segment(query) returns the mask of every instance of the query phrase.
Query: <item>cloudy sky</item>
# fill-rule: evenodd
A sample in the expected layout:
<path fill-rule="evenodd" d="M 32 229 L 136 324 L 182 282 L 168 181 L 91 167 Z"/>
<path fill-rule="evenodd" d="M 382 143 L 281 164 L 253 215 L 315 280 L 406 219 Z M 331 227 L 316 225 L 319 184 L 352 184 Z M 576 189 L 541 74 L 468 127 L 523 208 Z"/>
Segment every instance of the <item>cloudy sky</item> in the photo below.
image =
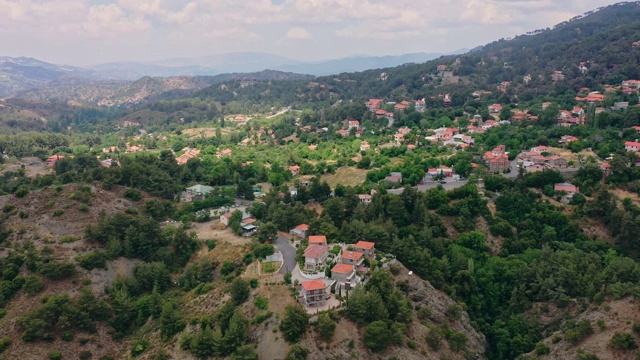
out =
<path fill-rule="evenodd" d="M 0 0 L 0 56 L 28 56 L 52 62 L 83 66 L 116 61 L 151 61 L 171 58 L 203 56 L 232 52 L 267 52 L 302 60 L 319 60 L 343 57 L 355 54 L 392 55 L 414 52 L 448 52 L 463 48 L 470 48 L 495 40 L 554 25 L 590 10 L 615 3 L 620 0 L 301 0 Z"/>

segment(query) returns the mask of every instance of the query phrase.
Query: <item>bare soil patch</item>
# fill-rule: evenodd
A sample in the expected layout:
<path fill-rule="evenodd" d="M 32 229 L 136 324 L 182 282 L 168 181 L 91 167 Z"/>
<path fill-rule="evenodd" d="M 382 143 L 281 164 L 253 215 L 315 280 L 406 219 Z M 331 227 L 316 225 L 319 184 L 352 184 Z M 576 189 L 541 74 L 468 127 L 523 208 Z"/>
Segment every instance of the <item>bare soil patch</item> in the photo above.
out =
<path fill-rule="evenodd" d="M 366 175 L 368 172 L 368 170 L 355 168 L 356 167 L 342 167 L 338 168 L 335 174 L 326 174 L 321 177 L 321 181 L 326 181 L 332 189 L 336 187 L 339 183 L 345 186 L 353 186 L 361 184 L 366 180 Z"/>

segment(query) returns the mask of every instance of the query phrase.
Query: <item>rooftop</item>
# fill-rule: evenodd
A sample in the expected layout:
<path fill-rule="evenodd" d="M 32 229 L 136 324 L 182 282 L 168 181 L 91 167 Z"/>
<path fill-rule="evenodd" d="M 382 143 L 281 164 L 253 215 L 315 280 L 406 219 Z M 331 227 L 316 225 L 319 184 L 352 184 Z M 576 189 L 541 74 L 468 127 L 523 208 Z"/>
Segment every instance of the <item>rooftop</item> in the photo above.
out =
<path fill-rule="evenodd" d="M 364 241 L 359 241 L 359 242 L 355 244 L 355 248 L 358 249 L 370 249 L 374 248 L 375 244 L 376 243 Z"/>
<path fill-rule="evenodd" d="M 326 286 L 322 280 L 316 279 L 318 280 L 302 281 L 301 285 L 305 291 L 311 291 L 324 289 L 327 287 Z"/>
<path fill-rule="evenodd" d="M 340 263 L 342 264 L 338 264 L 331 269 L 332 272 L 347 274 L 348 274 L 354 271 L 354 269 L 353 265 L 344 264 Z"/>

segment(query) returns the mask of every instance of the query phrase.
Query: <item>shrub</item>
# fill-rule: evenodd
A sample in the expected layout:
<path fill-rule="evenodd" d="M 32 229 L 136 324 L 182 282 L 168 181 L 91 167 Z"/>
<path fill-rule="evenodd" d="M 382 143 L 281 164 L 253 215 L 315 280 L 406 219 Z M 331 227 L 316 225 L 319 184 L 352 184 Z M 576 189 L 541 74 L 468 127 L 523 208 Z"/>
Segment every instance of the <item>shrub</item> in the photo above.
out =
<path fill-rule="evenodd" d="M 53 261 L 42 265 L 38 268 L 38 273 L 52 280 L 60 280 L 68 278 L 74 276 L 76 273 L 76 269 L 75 265 L 66 261 L 58 262 Z"/>
<path fill-rule="evenodd" d="M 64 211 L 59 209 L 55 210 L 54 209 L 53 216 L 56 217 L 60 216 L 64 214 Z"/>
<path fill-rule="evenodd" d="M 25 281 L 23 288 L 24 292 L 29 295 L 33 295 L 39 292 L 44 288 L 44 284 L 40 279 L 40 278 L 34 275 L 31 275 L 27 277 L 26 276 Z"/>
<path fill-rule="evenodd" d="M 628 350 L 635 349 L 638 347 L 634 337 L 631 333 L 625 333 L 615 332 L 611 338 L 609 343 L 609 347 L 613 349 L 620 350 Z"/>
<path fill-rule="evenodd" d="M 59 351 L 56 351 L 49 353 L 49 359 L 52 360 L 60 360 L 62 359 L 62 355 Z"/>
<path fill-rule="evenodd" d="M 249 280 L 250 287 L 254 289 L 258 287 L 258 280 L 254 278 L 253 278 Z"/>
<path fill-rule="evenodd" d="M 29 190 L 23 187 L 21 187 L 15 192 L 15 196 L 18 198 L 24 198 L 29 192 Z"/>
<path fill-rule="evenodd" d="M 133 357 L 137 357 L 145 352 L 149 349 L 150 349 L 151 345 L 147 340 L 141 339 L 136 342 L 133 346 L 131 350 L 131 353 Z"/>
<path fill-rule="evenodd" d="M 259 324 L 270 318 L 273 314 L 274 313 L 270 311 L 265 313 L 257 315 L 251 322 L 253 324 Z"/>
<path fill-rule="evenodd" d="M 319 318 L 317 326 L 321 336 L 326 340 L 330 340 L 333 336 L 335 331 L 336 326 L 336 322 L 327 314 L 322 314 Z"/>
<path fill-rule="evenodd" d="M 5 213 L 9 213 L 12 212 L 15 208 L 16 207 L 12 204 L 6 204 L 3 209 L 4 214 Z"/>
<path fill-rule="evenodd" d="M 390 342 L 391 338 L 391 333 L 385 321 L 379 320 L 373 322 L 366 327 L 364 337 L 364 341 L 366 346 L 374 352 L 378 352 L 386 349 Z"/>
<path fill-rule="evenodd" d="M 446 309 L 445 313 L 449 319 L 453 321 L 457 321 L 461 318 L 462 314 L 462 308 L 457 304 L 452 304 Z"/>
<path fill-rule="evenodd" d="M 69 331 L 65 331 L 62 336 L 63 341 L 70 342 L 74 340 L 75 336 L 75 335 L 73 332 Z"/>
<path fill-rule="evenodd" d="M 640 322 L 634 322 L 632 326 L 633 333 L 634 332 L 638 334 L 640 334 Z"/>
<path fill-rule="evenodd" d="M 220 271 L 221 275 L 225 276 L 230 274 L 234 271 L 236 267 L 235 264 L 229 261 L 224 261 L 221 267 Z"/>
<path fill-rule="evenodd" d="M 550 349 L 547 345 L 542 342 L 538 342 L 535 347 L 535 351 L 536 355 L 546 355 L 550 353 Z"/>
<path fill-rule="evenodd" d="M 255 299 L 254 304 L 258 309 L 263 310 L 267 310 L 268 308 L 268 300 L 261 296 L 259 296 Z"/>
<path fill-rule="evenodd" d="M 90 351 L 86 350 L 80 353 L 79 358 L 81 360 L 87 360 L 91 358 L 92 357 L 92 353 Z"/>
<path fill-rule="evenodd" d="M 30 216 L 29 215 L 27 212 L 21 211 L 20 210 L 19 214 L 18 214 L 21 219 L 26 219 Z"/>
<path fill-rule="evenodd" d="M 124 193 L 124 197 L 128 198 L 133 201 L 137 201 L 136 202 L 142 199 L 142 195 L 140 191 L 136 189 L 132 188 L 127 188 Z"/>
<path fill-rule="evenodd" d="M 284 276 L 284 282 L 287 284 L 291 284 L 292 275 L 291 272 L 287 272 Z"/>
<path fill-rule="evenodd" d="M 296 344 L 291 347 L 285 358 L 285 360 L 306 360 L 309 354 L 309 350 L 301 346 Z"/>
<path fill-rule="evenodd" d="M 281 322 L 279 327 L 284 336 L 285 340 L 291 343 L 297 342 L 307 329 L 308 325 L 308 316 L 305 310 L 299 306 L 287 306 L 285 309 L 285 316 Z"/>
<path fill-rule="evenodd" d="M 216 244 L 216 240 L 208 240 L 207 239 L 206 244 L 209 249 L 209 250 L 213 250 L 215 248 Z"/>
<path fill-rule="evenodd" d="M 0 338 L 0 353 L 4 352 L 11 344 L 12 343 L 11 339 L 5 336 L 6 337 Z"/>
<path fill-rule="evenodd" d="M 443 335 L 441 329 L 437 328 L 432 328 L 426 337 L 426 342 L 427 344 L 432 350 L 437 351 L 441 348 L 442 341 L 444 336 Z"/>
<path fill-rule="evenodd" d="M 248 299 L 250 290 L 247 284 L 243 279 L 238 277 L 233 282 L 231 286 L 230 292 L 233 302 L 237 305 L 244 303 Z"/>
<path fill-rule="evenodd" d="M 421 307 L 417 312 L 417 315 L 420 320 L 424 320 L 430 318 L 432 315 L 432 309 L 428 306 L 423 306 L 425 307 Z"/>
<path fill-rule="evenodd" d="M 94 250 L 85 254 L 78 255 L 76 258 L 78 265 L 87 270 L 91 270 L 95 268 L 102 268 L 102 269 L 106 268 L 106 262 L 108 257 L 106 252 L 102 251 L 98 249 L 94 249 Z"/>

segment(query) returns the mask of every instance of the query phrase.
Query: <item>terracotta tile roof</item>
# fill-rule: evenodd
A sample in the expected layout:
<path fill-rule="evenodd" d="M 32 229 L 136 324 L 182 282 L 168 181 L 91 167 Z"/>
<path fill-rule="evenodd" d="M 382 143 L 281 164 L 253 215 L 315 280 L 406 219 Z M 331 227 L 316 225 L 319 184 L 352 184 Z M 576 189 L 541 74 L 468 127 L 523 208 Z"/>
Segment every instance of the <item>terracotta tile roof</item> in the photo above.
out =
<path fill-rule="evenodd" d="M 327 243 L 327 239 L 326 236 L 322 235 L 311 235 L 308 237 L 309 243 L 310 244 L 314 244 L 321 243 L 325 244 Z"/>
<path fill-rule="evenodd" d="M 327 287 L 322 280 L 316 279 L 318 280 L 313 280 L 305 281 L 301 282 L 301 285 L 305 291 L 309 291 L 320 290 L 324 289 Z"/>
<path fill-rule="evenodd" d="M 353 265 L 345 264 L 341 264 L 343 263 L 339 264 L 338 264 L 331 269 L 332 272 L 340 273 L 344 274 L 348 274 L 352 272 L 353 272 L 354 268 Z"/>
<path fill-rule="evenodd" d="M 342 258 L 345 259 L 356 260 L 356 261 L 360 259 L 364 254 L 360 252 L 352 251 L 347 251 L 343 254 Z"/>
<path fill-rule="evenodd" d="M 370 249 L 374 248 L 375 244 L 376 243 L 364 241 L 360 241 L 355 244 L 355 248 L 358 249 Z"/>
<path fill-rule="evenodd" d="M 327 246 L 323 245 L 322 245 L 313 244 L 308 246 L 305 250 L 304 255 L 305 258 L 310 258 L 317 259 L 327 252 L 328 248 Z"/>
<path fill-rule="evenodd" d="M 297 226 L 294 228 L 301 230 L 307 230 L 309 229 L 309 225 L 307 224 L 301 224 Z"/>

